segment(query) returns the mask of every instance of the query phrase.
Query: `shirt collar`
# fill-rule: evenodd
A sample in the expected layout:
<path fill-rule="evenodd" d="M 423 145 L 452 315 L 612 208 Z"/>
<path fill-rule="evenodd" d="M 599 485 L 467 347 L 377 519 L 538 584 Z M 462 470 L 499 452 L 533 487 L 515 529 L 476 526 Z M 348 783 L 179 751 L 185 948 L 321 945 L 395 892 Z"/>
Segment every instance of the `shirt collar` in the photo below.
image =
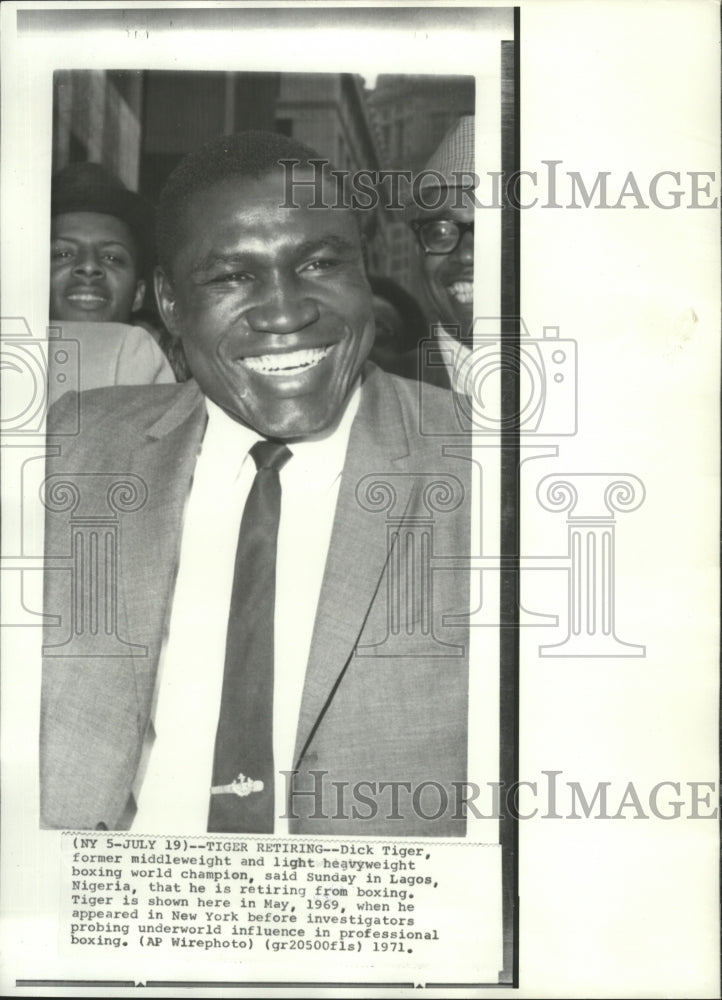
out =
<path fill-rule="evenodd" d="M 341 417 L 331 429 L 288 444 L 293 458 L 282 468 L 282 478 L 302 476 L 311 477 L 316 485 L 331 484 L 340 476 L 343 469 L 350 431 L 360 403 L 361 391 L 360 377 L 351 392 Z M 204 397 L 208 415 L 208 424 L 204 441 L 214 449 L 220 449 L 228 457 L 235 456 L 238 470 L 242 465 L 253 444 L 264 438 L 257 431 L 235 420 L 208 397 Z"/>

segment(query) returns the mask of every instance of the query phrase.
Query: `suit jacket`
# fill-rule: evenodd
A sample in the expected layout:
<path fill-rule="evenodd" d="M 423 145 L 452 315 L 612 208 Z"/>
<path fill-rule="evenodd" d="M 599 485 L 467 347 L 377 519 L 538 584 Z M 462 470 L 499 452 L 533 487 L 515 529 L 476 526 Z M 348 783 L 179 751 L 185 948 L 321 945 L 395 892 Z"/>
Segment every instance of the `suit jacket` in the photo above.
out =
<path fill-rule="evenodd" d="M 379 362 L 380 366 L 390 373 L 409 379 L 416 380 L 445 389 L 452 389 L 451 380 L 448 367 L 444 363 L 439 352 L 434 350 L 435 340 L 430 338 L 422 341 L 414 348 L 397 356 L 392 362 L 387 360 L 383 363 Z"/>
<path fill-rule="evenodd" d="M 314 629 L 296 734 L 296 763 L 289 796 L 290 832 L 341 835 L 462 835 L 466 830 L 458 797 L 466 776 L 469 574 L 444 568 L 441 557 L 465 555 L 469 552 L 469 464 L 462 447 L 443 449 L 456 425 L 450 394 L 426 385 L 420 402 L 418 385 L 367 365 L 360 406 L 352 427 Z M 151 710 L 159 654 L 170 608 L 181 537 L 183 512 L 206 422 L 206 410 L 200 388 L 193 382 L 175 386 L 123 387 L 63 397 L 48 422 L 61 455 L 49 460 L 45 489 L 47 511 L 45 613 L 53 617 L 45 632 L 41 730 L 41 822 L 52 828 L 121 828 Z M 79 399 L 81 433 L 71 434 Z"/>
<path fill-rule="evenodd" d="M 164 384 L 176 381 L 167 359 L 150 333 L 141 327 L 118 323 L 71 322 L 63 321 L 52 324 L 56 328 L 60 328 L 61 336 L 50 340 L 48 390 L 49 403 L 54 403 L 71 385 L 66 373 L 68 365 L 57 360 L 59 354 L 65 359 L 68 353 L 62 349 L 68 345 L 77 343 L 79 388 L 83 390 L 116 385 Z"/>

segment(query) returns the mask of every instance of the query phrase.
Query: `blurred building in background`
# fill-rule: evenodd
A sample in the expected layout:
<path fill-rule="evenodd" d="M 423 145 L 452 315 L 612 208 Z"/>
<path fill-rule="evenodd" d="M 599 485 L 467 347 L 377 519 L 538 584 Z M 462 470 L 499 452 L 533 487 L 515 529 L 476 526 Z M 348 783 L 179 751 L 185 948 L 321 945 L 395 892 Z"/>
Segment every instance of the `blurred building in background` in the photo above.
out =
<path fill-rule="evenodd" d="M 131 189 L 137 190 L 140 164 L 143 88 L 143 74 L 138 72 L 74 71 L 57 71 L 54 76 L 52 168 L 53 173 L 70 163 L 89 161 L 103 164 Z"/>
<path fill-rule="evenodd" d="M 347 74 L 141 71 L 58 71 L 54 79 L 53 172 L 72 162 L 87 160 L 103 164 L 127 185 L 155 202 L 167 176 L 184 155 L 216 135 L 256 128 L 283 133 L 309 144 L 341 170 L 401 169 L 419 172 L 457 116 L 474 112 L 474 78 L 462 77 L 380 75 L 369 89 L 359 75 Z M 370 271 L 394 278 L 422 301 L 413 237 L 397 212 L 378 210 L 367 221 Z"/>

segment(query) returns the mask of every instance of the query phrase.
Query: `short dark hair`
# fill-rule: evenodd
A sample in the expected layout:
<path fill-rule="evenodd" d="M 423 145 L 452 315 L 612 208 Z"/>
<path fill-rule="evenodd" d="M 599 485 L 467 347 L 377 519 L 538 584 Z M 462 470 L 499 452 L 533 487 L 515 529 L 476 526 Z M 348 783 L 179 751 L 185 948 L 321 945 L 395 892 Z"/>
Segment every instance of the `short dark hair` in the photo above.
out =
<path fill-rule="evenodd" d="M 296 160 L 302 166 L 307 166 L 311 160 L 322 160 L 321 155 L 301 142 L 280 134 L 262 131 L 247 131 L 216 137 L 185 157 L 170 175 L 160 195 L 157 213 L 157 244 L 159 261 L 167 275 L 171 274 L 173 260 L 178 249 L 182 221 L 188 205 L 195 195 L 230 177 L 258 179 L 275 170 L 281 160 Z"/>
<path fill-rule="evenodd" d="M 154 232 L 155 210 L 151 202 L 125 187 L 120 180 L 99 164 L 91 162 L 76 162 L 65 167 L 53 176 L 51 188 L 51 214 L 53 218 L 63 214 L 79 212 L 104 214 L 118 218 L 128 226 L 135 241 L 134 260 L 138 276 L 154 262 Z"/>

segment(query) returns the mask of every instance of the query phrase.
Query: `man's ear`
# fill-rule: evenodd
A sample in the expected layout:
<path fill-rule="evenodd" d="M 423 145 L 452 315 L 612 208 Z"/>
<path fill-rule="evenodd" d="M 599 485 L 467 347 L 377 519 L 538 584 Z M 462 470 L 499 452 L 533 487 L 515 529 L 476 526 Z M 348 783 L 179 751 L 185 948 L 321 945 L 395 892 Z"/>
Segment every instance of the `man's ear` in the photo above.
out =
<path fill-rule="evenodd" d="M 131 309 L 131 314 L 141 309 L 145 295 L 146 289 L 146 282 L 143 280 L 138 280 L 134 297 Z"/>
<path fill-rule="evenodd" d="M 177 313 L 176 297 L 172 283 L 161 267 L 156 267 L 154 275 L 154 284 L 156 300 L 159 313 L 167 330 L 177 339 L 180 335 L 180 330 Z"/>

